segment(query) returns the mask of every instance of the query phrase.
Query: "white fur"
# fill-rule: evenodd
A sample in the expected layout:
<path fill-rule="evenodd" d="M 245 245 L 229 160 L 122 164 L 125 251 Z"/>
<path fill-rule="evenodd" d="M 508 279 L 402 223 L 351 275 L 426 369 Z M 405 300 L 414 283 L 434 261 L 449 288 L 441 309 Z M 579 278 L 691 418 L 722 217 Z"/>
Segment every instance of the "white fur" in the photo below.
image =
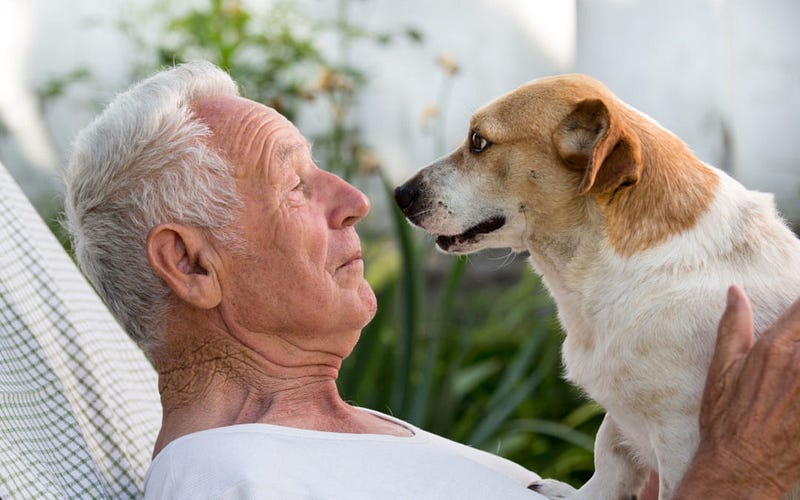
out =
<path fill-rule="evenodd" d="M 584 243 L 573 258 L 561 261 L 557 255 L 540 256 L 532 249 L 531 262 L 540 273 L 558 304 L 559 317 L 567 334 L 563 348 L 566 376 L 606 408 L 609 414 L 598 439 L 595 476 L 571 498 L 616 498 L 625 460 L 618 463 L 608 457 L 607 448 L 623 442 L 636 460 L 660 472 L 660 498 L 670 498 L 688 465 L 698 442 L 698 411 L 719 320 L 724 308 L 726 289 L 733 283 L 743 287 L 753 303 L 756 332 L 762 331 L 800 295 L 800 243 L 779 218 L 770 195 L 748 191 L 724 173 L 715 169 L 721 181 L 713 203 L 694 227 L 653 248 L 630 257 L 620 257 L 605 240 Z M 747 255 L 735 254 L 737 245 L 746 243 L 756 246 L 758 251 Z"/>

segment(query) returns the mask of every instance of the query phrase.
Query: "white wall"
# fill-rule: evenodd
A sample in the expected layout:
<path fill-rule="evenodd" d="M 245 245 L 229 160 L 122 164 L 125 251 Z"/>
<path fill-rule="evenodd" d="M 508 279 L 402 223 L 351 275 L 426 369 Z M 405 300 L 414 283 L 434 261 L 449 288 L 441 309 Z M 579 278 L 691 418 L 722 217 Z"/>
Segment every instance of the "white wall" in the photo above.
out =
<path fill-rule="evenodd" d="M 777 200 L 787 216 L 800 222 L 800 113 L 800 11 L 800 3 L 795 0 L 687 0 L 659 1 L 577 0 L 577 70 L 601 79 L 623 99 L 651 116 L 685 140 L 701 159 L 730 171 L 749 187 L 776 193 Z"/>
<path fill-rule="evenodd" d="M 363 95 L 357 121 L 363 128 L 368 143 L 376 147 L 391 176 L 398 181 L 466 139 L 468 121 L 472 111 L 489 100 L 539 76 L 571 70 L 574 64 L 575 14 L 573 0 L 406 0 L 372 0 L 351 3 L 353 20 L 375 31 L 397 31 L 406 25 L 424 32 L 425 40 L 421 46 L 401 39 L 386 47 L 362 44 L 354 46 L 351 59 L 370 70 L 371 81 Z M 437 60 L 444 53 L 459 65 L 459 73 L 449 82 Z M 425 126 L 423 116 L 434 105 L 438 105 L 442 113 Z M 306 0 L 304 4 L 320 8 L 321 1 Z M 326 2 L 332 11 L 337 2 Z M 307 117 L 309 127 L 314 117 Z"/>
<path fill-rule="evenodd" d="M 728 168 L 750 187 L 776 192 L 782 208 L 795 220 L 800 220 L 800 149 L 794 141 L 800 136 L 800 30 L 794 29 L 800 19 L 800 2 L 793 0 L 468 0 L 366 0 L 349 2 L 354 20 L 371 29 L 417 28 L 427 36 L 422 46 L 400 41 L 385 49 L 354 46 L 352 57 L 368 71 L 372 81 L 363 94 L 358 112 L 359 123 L 394 179 L 399 180 L 464 140 L 470 112 L 492 98 L 530 80 L 550 74 L 577 70 L 603 79 L 618 95 L 680 135 L 704 161 Z M 0 41 L 14 53 L 25 54 L 25 80 L 33 86 L 82 64 L 90 68 L 94 76 L 91 85 L 76 85 L 67 97 L 46 110 L 45 118 L 62 159 L 73 136 L 113 94 L 121 89 L 128 76 L 133 47 L 114 29 L 114 22 L 147 4 L 150 0 L 0 0 L 0 19 L 10 16 L 24 24 L 25 18 L 14 10 L 24 5 L 35 22 L 29 51 L 9 38 L 9 30 L 0 30 Z M 29 171 L 19 140 L 0 140 L 0 159 L 17 172 Z M 445 77 L 435 58 L 446 52 L 459 64 L 460 72 L 444 90 Z M 425 129 L 420 119 L 429 105 L 445 103 L 443 121 Z M 337 2 L 330 0 L 299 0 L 316 15 L 332 14 Z M 314 116 L 305 116 L 300 124 L 303 130 L 313 131 Z M 0 94 L 8 87 L 9 72 L 0 72 Z"/>
<path fill-rule="evenodd" d="M 13 115 L 19 117 L 15 124 L 3 119 L 3 125 L 13 133 L 0 138 L 0 159 L 20 183 L 27 193 L 37 201 L 53 196 L 53 191 L 59 189 L 57 170 L 66 157 L 70 142 L 79 128 L 88 123 L 103 103 L 127 81 L 125 68 L 130 56 L 130 46 L 112 26 L 126 4 L 125 0 L 35 0 L 0 0 L 0 43 L 5 50 L 0 77 L 0 119 Z M 70 86 L 65 98 L 51 102 L 45 110 L 38 103 L 31 106 L 20 105 L 30 99 L 36 99 L 35 92 L 47 81 L 84 66 L 91 70 L 92 78 L 87 84 Z"/>

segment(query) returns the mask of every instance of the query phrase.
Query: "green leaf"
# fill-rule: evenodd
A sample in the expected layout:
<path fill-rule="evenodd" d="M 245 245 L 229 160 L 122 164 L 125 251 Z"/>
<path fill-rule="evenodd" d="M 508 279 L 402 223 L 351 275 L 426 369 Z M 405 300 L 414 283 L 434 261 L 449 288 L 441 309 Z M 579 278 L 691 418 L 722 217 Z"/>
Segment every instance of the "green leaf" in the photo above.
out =
<path fill-rule="evenodd" d="M 589 401 L 576 408 L 563 419 L 564 424 L 572 428 L 576 428 L 584 424 L 590 420 L 605 414 L 605 409 L 593 401 Z"/>
<path fill-rule="evenodd" d="M 492 375 L 498 372 L 501 367 L 501 363 L 497 360 L 491 359 L 462 369 L 454 375 L 452 392 L 455 397 L 460 399 L 465 397 L 474 390 L 480 384 L 485 381 Z"/>
<path fill-rule="evenodd" d="M 521 432 L 519 431 L 531 432 L 540 435 L 548 435 L 592 452 L 594 448 L 594 438 L 567 425 L 558 422 L 540 419 L 525 419 L 511 422 L 508 426 L 512 432 Z"/>

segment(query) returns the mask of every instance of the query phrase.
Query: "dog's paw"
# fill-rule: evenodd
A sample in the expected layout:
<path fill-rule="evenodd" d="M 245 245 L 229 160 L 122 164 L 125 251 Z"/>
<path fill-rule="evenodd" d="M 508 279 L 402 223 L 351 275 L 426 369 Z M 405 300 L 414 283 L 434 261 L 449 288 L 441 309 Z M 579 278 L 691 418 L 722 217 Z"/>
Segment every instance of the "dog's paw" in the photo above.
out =
<path fill-rule="evenodd" d="M 571 497 L 575 494 L 577 490 L 568 484 L 556 480 L 548 479 L 543 479 L 529 485 L 529 489 L 530 489 L 552 500 L 561 499 L 566 499 Z"/>

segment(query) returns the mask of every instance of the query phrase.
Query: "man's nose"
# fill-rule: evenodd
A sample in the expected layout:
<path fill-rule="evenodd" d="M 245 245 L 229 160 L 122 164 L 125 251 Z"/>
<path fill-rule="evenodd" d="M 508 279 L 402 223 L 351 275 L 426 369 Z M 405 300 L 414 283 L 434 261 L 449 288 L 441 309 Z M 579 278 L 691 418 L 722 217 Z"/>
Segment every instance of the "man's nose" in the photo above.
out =
<path fill-rule="evenodd" d="M 334 227 L 347 227 L 355 224 L 366 216 L 369 212 L 371 204 L 367 196 L 354 186 L 334 174 L 335 182 L 339 185 L 333 198 L 334 207 L 332 215 L 332 223 Z"/>

